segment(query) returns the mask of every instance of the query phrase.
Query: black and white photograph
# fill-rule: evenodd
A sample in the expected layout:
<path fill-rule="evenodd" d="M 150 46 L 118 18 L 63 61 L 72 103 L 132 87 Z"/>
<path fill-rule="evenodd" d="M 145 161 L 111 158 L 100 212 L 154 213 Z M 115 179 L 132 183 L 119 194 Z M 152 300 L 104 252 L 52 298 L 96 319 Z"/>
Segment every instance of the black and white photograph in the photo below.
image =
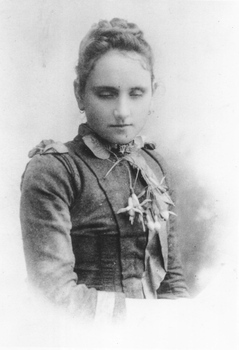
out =
<path fill-rule="evenodd" d="M 0 347 L 106 349 L 238 349 L 238 249 L 238 160 L 239 22 L 239 3 L 234 1 L 79 0 L 1 0 L 0 4 L 1 116 L 1 177 L 0 312 L 1 318 Z"/>

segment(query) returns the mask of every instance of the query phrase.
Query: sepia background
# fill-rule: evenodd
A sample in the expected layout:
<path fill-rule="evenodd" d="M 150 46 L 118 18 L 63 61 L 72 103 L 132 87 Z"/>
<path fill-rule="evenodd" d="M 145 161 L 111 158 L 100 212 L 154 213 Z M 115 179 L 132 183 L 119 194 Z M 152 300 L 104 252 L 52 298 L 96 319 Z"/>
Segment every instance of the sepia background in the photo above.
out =
<path fill-rule="evenodd" d="M 0 191 L 2 198 L 1 204 L 0 287 L 5 296 L 2 302 L 15 308 L 14 302 L 25 292 L 26 275 L 19 220 L 20 179 L 28 160 L 27 155 L 29 150 L 43 139 L 51 139 L 64 142 L 76 136 L 78 126 L 83 120 L 74 97 L 73 88 L 79 43 L 92 24 L 100 20 L 118 17 L 137 23 L 143 30 L 155 53 L 155 73 L 159 86 L 154 98 L 154 111 L 144 131 L 148 138 L 156 142 L 158 151 L 165 157 L 174 174 L 178 201 L 179 238 L 186 279 L 192 296 L 197 296 L 218 276 L 225 267 L 231 271 L 236 283 L 236 253 L 238 248 L 237 231 L 238 222 L 237 218 L 238 162 L 236 139 L 238 132 L 239 51 L 238 38 L 238 2 L 215 1 L 98 0 L 6 0 L 0 2 L 0 50 L 1 70 L 0 74 L 1 92 L 1 174 Z"/>

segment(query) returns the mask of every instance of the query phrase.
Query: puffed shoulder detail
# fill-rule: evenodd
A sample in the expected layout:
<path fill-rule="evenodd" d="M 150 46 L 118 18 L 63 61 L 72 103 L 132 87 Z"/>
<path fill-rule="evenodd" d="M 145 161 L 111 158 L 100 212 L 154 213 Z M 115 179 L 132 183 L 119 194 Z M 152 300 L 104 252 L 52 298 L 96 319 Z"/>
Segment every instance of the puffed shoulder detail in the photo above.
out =
<path fill-rule="evenodd" d="M 45 192 L 49 194 L 55 195 L 64 200 L 70 208 L 74 204 L 74 200 L 76 192 L 76 186 L 80 188 L 82 183 L 77 178 L 77 186 L 75 179 L 69 172 L 65 163 L 61 161 L 55 154 L 47 154 L 43 156 L 40 154 L 36 154 L 30 161 L 27 165 L 25 170 L 22 176 L 21 181 L 20 187 L 22 194 L 22 198 L 26 198 L 26 196 L 30 196 L 35 191 L 42 193 Z"/>
<path fill-rule="evenodd" d="M 63 143 L 59 142 L 54 142 L 56 141 L 49 139 L 51 140 L 43 140 L 31 150 L 29 151 L 28 156 L 30 158 L 34 157 L 37 154 L 43 155 L 46 154 L 65 154 L 69 153 L 68 149 Z"/>

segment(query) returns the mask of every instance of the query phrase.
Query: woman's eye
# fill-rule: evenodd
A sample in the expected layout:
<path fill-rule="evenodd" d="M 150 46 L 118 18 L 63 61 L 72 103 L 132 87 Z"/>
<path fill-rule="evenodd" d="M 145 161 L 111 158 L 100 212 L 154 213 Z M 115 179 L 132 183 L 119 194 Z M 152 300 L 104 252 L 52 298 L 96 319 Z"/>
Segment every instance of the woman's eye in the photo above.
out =
<path fill-rule="evenodd" d="M 105 99 L 109 98 L 113 98 L 114 96 L 114 94 L 109 92 L 102 92 L 98 94 L 99 99 L 100 98 L 104 98 L 102 99 L 106 98 Z"/>
<path fill-rule="evenodd" d="M 142 97 L 143 96 L 143 92 L 141 91 L 137 91 L 139 90 L 135 91 L 132 91 L 130 94 L 130 96 L 135 97 Z"/>

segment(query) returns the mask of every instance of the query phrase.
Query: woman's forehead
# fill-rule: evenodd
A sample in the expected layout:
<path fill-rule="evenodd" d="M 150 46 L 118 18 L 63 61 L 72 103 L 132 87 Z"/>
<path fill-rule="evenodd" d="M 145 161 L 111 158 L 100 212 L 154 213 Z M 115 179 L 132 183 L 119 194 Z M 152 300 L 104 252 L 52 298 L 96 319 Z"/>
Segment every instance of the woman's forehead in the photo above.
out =
<path fill-rule="evenodd" d="M 123 51 L 113 50 L 108 52 L 104 55 L 96 62 L 94 67 L 88 79 L 90 84 L 98 85 L 108 85 L 106 86 L 115 85 L 146 85 L 151 84 L 151 74 L 149 69 L 148 69 L 146 61 L 143 56 L 135 52 L 129 52 Z"/>

